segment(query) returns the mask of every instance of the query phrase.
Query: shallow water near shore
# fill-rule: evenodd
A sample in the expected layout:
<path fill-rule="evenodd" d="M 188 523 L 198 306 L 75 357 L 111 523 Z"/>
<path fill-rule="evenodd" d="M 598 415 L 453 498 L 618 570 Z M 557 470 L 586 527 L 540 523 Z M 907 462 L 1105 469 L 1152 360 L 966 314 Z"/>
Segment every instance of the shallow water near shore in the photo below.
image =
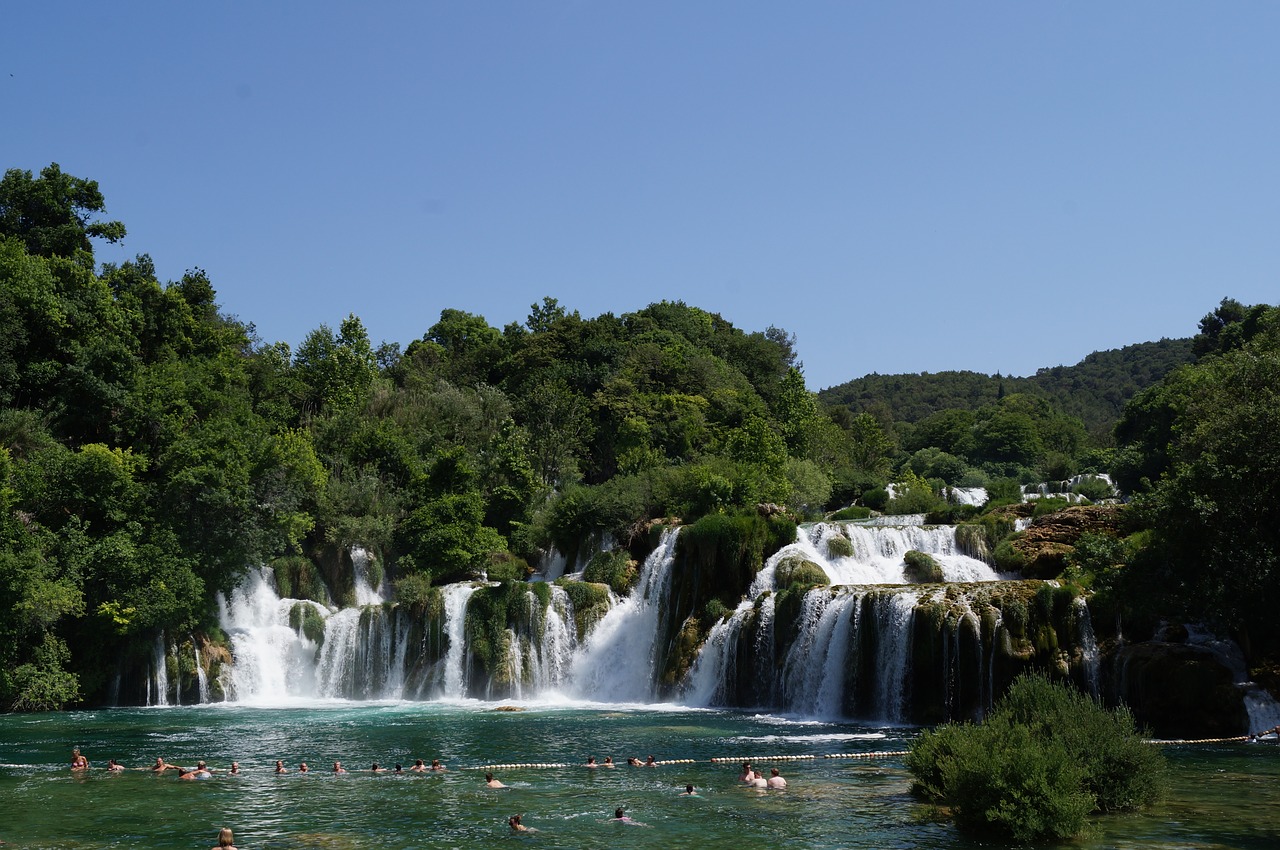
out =
<path fill-rule="evenodd" d="M 240 848 L 349 848 L 482 847 L 505 841 L 549 848 L 659 847 L 956 848 L 977 847 L 908 796 L 908 777 L 899 758 L 769 761 L 767 757 L 863 753 L 904 750 L 916 730 L 788 719 L 776 716 L 664 706 L 521 705 L 521 711 L 498 711 L 484 703 L 336 703 L 267 707 L 227 705 L 0 716 L 0 837 L 11 846 L 37 848 L 209 848 L 222 825 L 233 828 Z M 1096 833 L 1072 848 L 1268 848 L 1280 846 L 1280 747 L 1271 744 L 1166 747 L 1175 772 L 1171 799 L 1149 812 L 1098 819 Z M 103 769 L 112 756 L 130 768 L 147 768 L 158 755 L 185 767 L 202 758 L 218 769 L 239 760 L 244 774 L 191 783 L 142 769 L 112 775 Z M 754 791 L 737 786 L 738 763 L 711 764 L 712 757 L 752 758 L 763 768 L 778 766 L 791 785 L 784 791 Z M 416 758 L 441 759 L 449 769 L 442 774 L 371 774 L 371 762 L 409 767 Z M 482 766 L 515 763 L 568 763 L 569 767 L 495 769 L 509 789 L 485 789 Z M 626 757 L 697 760 L 650 770 L 625 766 Z M 91 760 L 91 771 L 77 776 L 67 768 L 72 746 L 80 746 Z M 505 823 L 516 812 L 537 832 L 513 835 Z M 615 770 L 580 767 L 590 755 L 623 763 Z M 607 822 L 619 806 L 644 827 Z M 700 797 L 678 797 L 686 782 L 696 785 Z M 352 771 L 340 777 L 328 772 L 336 759 Z M 292 770 L 285 776 L 271 773 L 277 757 Z M 314 772 L 296 772 L 303 760 Z"/>

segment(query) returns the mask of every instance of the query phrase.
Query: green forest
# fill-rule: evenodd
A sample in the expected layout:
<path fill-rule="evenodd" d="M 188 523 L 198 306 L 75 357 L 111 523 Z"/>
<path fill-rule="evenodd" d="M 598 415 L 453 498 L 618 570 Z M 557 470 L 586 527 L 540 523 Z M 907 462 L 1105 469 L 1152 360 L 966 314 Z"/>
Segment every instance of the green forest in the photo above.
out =
<path fill-rule="evenodd" d="M 312 330 L 296 347 L 259 338 L 252 323 L 226 313 L 207 274 L 194 267 L 176 281 L 160 281 L 148 255 L 117 265 L 95 260 L 94 244 L 125 237 L 95 181 L 66 174 L 54 163 L 39 172 L 10 169 L 0 182 L 0 709 L 32 711 L 100 703 L 118 659 L 144 656 L 158 629 L 218 636 L 216 603 L 253 565 L 270 564 L 295 584 L 354 544 L 376 551 L 401 604 L 424 604 L 432 586 L 474 577 L 520 582 L 552 547 L 572 559 L 583 542 L 607 532 L 623 543 L 643 540 L 653 520 L 786 513 L 794 521 L 869 513 L 929 513 L 933 521 L 985 523 L 996 551 L 1012 529 L 991 519 L 993 510 L 1020 500 L 1020 485 L 1109 472 L 1130 499 L 1121 532 L 1082 539 L 1067 559 L 1063 578 L 1139 622 L 1177 615 L 1230 627 L 1265 682 L 1280 644 L 1276 618 L 1280 516 L 1280 308 L 1222 300 L 1186 339 L 1141 343 L 1020 378 L 958 372 L 861 378 L 817 395 L 806 386 L 792 336 L 780 328 L 740 330 L 714 312 L 679 302 L 657 302 L 633 313 L 587 317 L 548 296 L 521 322 L 496 329 L 482 316 L 448 308 L 411 344 L 374 343 L 355 314 Z M 984 508 L 947 503 L 947 487 L 986 487 L 992 498 Z M 1109 494 L 1085 481 L 1079 495 L 1099 500 Z"/>

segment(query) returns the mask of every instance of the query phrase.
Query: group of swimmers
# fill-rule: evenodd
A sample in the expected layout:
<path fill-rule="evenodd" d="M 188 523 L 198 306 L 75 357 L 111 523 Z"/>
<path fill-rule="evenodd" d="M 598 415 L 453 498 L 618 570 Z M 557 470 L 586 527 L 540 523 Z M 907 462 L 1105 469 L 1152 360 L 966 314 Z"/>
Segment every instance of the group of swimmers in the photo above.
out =
<path fill-rule="evenodd" d="M 771 768 L 770 776 L 767 780 L 760 771 L 754 769 L 750 762 L 744 761 L 741 766 L 741 771 L 739 777 L 739 782 L 748 787 L 772 790 L 781 790 L 787 788 L 787 781 L 781 776 L 778 768 Z"/>
<path fill-rule="evenodd" d="M 133 770 L 147 770 L 156 774 L 162 774 L 170 770 L 176 771 L 179 779 L 191 781 L 212 779 L 217 772 L 224 772 L 230 775 L 238 775 L 242 773 L 239 761 L 232 761 L 226 770 L 209 768 L 205 761 L 199 760 L 195 767 L 187 768 L 167 762 L 163 757 L 157 757 L 153 765 Z M 413 765 L 406 770 L 398 763 L 391 769 L 374 762 L 368 772 L 375 773 L 411 773 L 444 772 L 445 768 L 438 759 L 433 759 L 429 767 L 422 759 L 417 759 Z M 70 767 L 74 771 L 88 770 L 90 766 L 87 758 L 79 748 L 73 748 Z M 128 769 L 113 758 L 108 760 L 106 769 L 110 772 L 122 772 Z M 276 760 L 274 774 L 284 774 L 290 772 L 282 760 Z M 331 773 L 344 774 L 349 773 L 340 761 L 334 761 Z M 299 774 L 312 772 L 306 762 L 301 762 L 298 769 Z"/>

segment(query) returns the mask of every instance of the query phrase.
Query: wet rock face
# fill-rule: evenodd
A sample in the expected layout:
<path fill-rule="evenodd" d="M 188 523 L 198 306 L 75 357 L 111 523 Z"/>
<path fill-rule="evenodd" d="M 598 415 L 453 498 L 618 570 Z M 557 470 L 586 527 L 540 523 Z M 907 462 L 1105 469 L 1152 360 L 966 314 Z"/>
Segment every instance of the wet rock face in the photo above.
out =
<path fill-rule="evenodd" d="M 1031 578 L 1053 578 L 1060 574 L 1066 564 L 1065 557 L 1074 550 L 1074 543 L 1084 534 L 1089 533 L 1119 536 L 1124 532 L 1123 507 L 1119 506 L 1075 506 L 1038 518 L 1012 545 L 1025 559 L 1024 576 Z"/>
<path fill-rule="evenodd" d="M 1121 647 L 1108 660 L 1112 698 L 1128 705 L 1141 726 L 1147 726 L 1156 737 L 1178 739 L 1236 736 L 1247 727 L 1248 717 L 1241 689 L 1235 684 L 1232 672 L 1207 648 L 1192 645 L 1154 641 Z"/>

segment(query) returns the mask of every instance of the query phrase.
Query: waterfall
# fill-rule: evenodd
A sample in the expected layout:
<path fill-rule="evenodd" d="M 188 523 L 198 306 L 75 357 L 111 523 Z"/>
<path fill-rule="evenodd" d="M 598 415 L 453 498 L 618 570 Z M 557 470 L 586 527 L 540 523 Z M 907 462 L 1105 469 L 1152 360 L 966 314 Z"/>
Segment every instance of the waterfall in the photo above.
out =
<path fill-rule="evenodd" d="M 465 619 L 467 603 L 477 586 L 467 583 L 447 585 L 443 590 L 444 628 L 448 643 L 445 659 L 442 688 L 444 697 L 459 698 L 466 696 L 466 670 Z"/>
<path fill-rule="evenodd" d="M 203 666 L 198 645 L 194 636 L 192 636 L 192 645 L 198 688 L 198 700 L 200 704 L 208 703 L 210 699 L 209 685 L 206 672 Z"/>
<path fill-rule="evenodd" d="M 754 606 L 750 600 L 744 600 L 731 615 L 723 617 L 713 625 L 703 646 L 686 676 L 682 692 L 682 701 L 689 705 L 706 706 L 724 704 L 737 652 L 737 642 L 745 621 Z"/>
<path fill-rule="evenodd" d="M 380 605 L 385 601 L 380 589 L 371 586 L 368 579 L 369 567 L 372 561 L 372 555 L 365 549 L 356 546 L 351 551 L 355 598 L 357 607 Z"/>
<path fill-rule="evenodd" d="M 659 545 L 645 560 L 636 586 L 629 595 L 611 607 L 587 638 L 581 652 L 574 658 L 572 675 L 575 691 L 582 697 L 611 701 L 646 701 L 652 698 L 656 673 L 657 640 L 678 537 L 678 529 L 664 529 Z"/>
<path fill-rule="evenodd" d="M 328 611 L 315 603 L 279 598 L 275 591 L 273 575 L 269 567 L 250 572 L 245 581 L 220 603 L 220 624 L 229 637 L 234 663 L 222 668 L 224 690 L 233 701 L 276 702 L 292 697 L 316 697 L 314 666 L 316 645 L 300 631 L 290 627 L 290 613 L 295 604 L 311 606 L 324 617 Z"/>
<path fill-rule="evenodd" d="M 788 709 L 804 715 L 833 718 L 845 714 L 842 707 L 847 671 L 846 663 L 851 633 L 856 629 L 862 594 L 847 592 L 833 593 L 824 587 L 808 591 L 803 601 L 798 636 L 787 656 L 783 673 L 783 691 Z"/>
<path fill-rule="evenodd" d="M 877 603 L 873 610 L 877 639 L 877 653 L 875 659 L 875 692 L 874 715 L 877 719 L 888 722 L 900 722 L 904 720 L 905 690 L 908 684 L 908 666 L 911 642 L 911 621 L 918 595 L 914 591 L 889 594 L 886 600 L 881 594 L 876 597 Z"/>
<path fill-rule="evenodd" d="M 1079 643 L 1081 649 L 1084 675 L 1091 695 L 1096 699 L 1100 697 L 1100 655 L 1087 603 L 1083 597 L 1077 597 L 1074 601 Z"/>
<path fill-rule="evenodd" d="M 153 702 L 151 691 L 152 683 L 148 681 L 148 692 L 147 705 L 168 706 L 168 693 L 169 687 L 167 665 L 167 652 L 164 634 L 162 630 L 155 639 L 153 650 L 153 678 L 155 694 Z"/>
<path fill-rule="evenodd" d="M 541 656 L 540 677 L 535 683 L 539 690 L 557 690 L 568 681 L 576 648 L 576 630 L 571 603 L 567 593 L 562 588 L 552 585 L 550 602 L 543 614 L 543 638 L 539 651 Z"/>
<path fill-rule="evenodd" d="M 777 566 L 786 559 L 798 558 L 818 565 L 834 585 L 906 584 L 904 555 L 913 549 L 928 554 L 938 563 L 947 582 L 979 582 L 999 580 L 1000 576 L 985 562 L 964 554 L 956 538 L 956 526 L 876 525 L 820 522 L 797 530 L 797 539 L 774 554 L 757 575 L 749 594 L 752 599 L 774 587 Z"/>

